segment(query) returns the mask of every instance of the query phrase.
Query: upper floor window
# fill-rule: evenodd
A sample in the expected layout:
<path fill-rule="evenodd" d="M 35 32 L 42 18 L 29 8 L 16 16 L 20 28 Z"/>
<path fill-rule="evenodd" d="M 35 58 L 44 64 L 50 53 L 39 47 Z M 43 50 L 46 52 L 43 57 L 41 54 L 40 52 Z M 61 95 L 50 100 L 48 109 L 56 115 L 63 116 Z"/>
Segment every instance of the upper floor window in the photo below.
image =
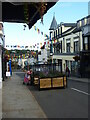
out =
<path fill-rule="evenodd" d="M 84 37 L 83 46 L 84 50 L 88 50 L 88 45 L 89 45 L 88 41 L 88 37 Z"/>
<path fill-rule="evenodd" d="M 55 37 L 55 30 L 54 32 L 54 39 Z"/>
<path fill-rule="evenodd" d="M 79 50 L 79 41 L 74 41 L 74 52 L 80 51 Z"/>
<path fill-rule="evenodd" d="M 70 52 L 70 39 L 67 39 L 66 42 L 66 52 Z"/>
<path fill-rule="evenodd" d="M 87 20 L 87 24 L 90 24 L 90 17 L 88 17 Z"/>
<path fill-rule="evenodd" d="M 67 52 L 70 52 L 70 43 L 67 43 Z"/>
<path fill-rule="evenodd" d="M 77 24 L 77 28 L 81 27 L 81 21 L 78 21 Z"/>

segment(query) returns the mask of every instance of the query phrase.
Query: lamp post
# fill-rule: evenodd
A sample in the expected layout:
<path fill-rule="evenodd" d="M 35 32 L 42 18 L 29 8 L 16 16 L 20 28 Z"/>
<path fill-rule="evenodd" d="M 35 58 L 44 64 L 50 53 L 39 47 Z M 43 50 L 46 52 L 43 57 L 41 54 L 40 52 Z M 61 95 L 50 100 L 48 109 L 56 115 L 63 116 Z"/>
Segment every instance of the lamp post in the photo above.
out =
<path fill-rule="evenodd" d="M 50 43 L 51 41 L 50 46 L 50 54 L 52 62 L 50 63 L 53 63 L 53 45 L 51 37 L 52 30 L 50 33 Z"/>

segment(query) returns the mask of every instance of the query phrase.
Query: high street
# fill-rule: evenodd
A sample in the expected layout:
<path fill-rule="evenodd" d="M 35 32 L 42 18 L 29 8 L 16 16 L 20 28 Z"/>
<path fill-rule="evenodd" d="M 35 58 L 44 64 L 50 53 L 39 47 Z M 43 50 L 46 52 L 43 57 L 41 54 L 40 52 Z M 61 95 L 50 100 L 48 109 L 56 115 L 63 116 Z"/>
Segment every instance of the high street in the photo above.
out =
<path fill-rule="evenodd" d="M 40 106 L 41 106 L 42 109 L 48 118 L 87 118 L 88 116 L 88 98 L 90 94 L 88 92 L 88 87 L 90 87 L 90 83 L 84 82 L 80 82 L 71 80 L 70 81 L 68 77 L 67 87 L 68 86 L 66 89 L 54 89 L 38 91 L 37 87 L 33 86 L 27 86 L 29 90 L 30 90 Z M 23 80 L 23 73 L 16 73 L 22 80 Z"/>

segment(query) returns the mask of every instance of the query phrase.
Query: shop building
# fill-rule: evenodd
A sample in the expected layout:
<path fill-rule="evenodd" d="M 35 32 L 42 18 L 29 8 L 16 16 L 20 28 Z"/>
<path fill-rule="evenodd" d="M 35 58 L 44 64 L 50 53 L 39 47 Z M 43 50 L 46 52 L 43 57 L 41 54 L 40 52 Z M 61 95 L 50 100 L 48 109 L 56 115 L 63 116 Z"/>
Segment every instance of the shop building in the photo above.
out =
<path fill-rule="evenodd" d="M 66 70 L 67 65 L 70 71 L 71 75 L 80 76 L 81 76 L 81 74 L 85 71 L 81 71 L 82 65 L 84 61 L 85 64 L 89 62 L 89 61 L 85 62 L 85 57 L 83 62 L 83 59 L 82 59 L 84 55 L 83 52 L 85 53 L 85 52 L 89 54 L 88 57 L 90 61 L 90 54 L 89 53 L 90 47 L 90 15 L 86 17 L 85 17 L 80 20 L 79 20 L 75 23 L 60 23 L 60 25 L 57 25 L 57 28 L 56 25 L 55 15 L 54 17 L 50 27 L 51 44 L 51 49 L 53 49 L 49 52 L 52 52 L 52 60 L 53 64 L 54 62 L 59 64 L 60 66 L 60 70 L 61 72 L 65 72 Z M 57 42 L 55 43 L 52 42 L 54 41 L 57 40 Z M 53 26 L 52 24 L 53 22 Z"/>

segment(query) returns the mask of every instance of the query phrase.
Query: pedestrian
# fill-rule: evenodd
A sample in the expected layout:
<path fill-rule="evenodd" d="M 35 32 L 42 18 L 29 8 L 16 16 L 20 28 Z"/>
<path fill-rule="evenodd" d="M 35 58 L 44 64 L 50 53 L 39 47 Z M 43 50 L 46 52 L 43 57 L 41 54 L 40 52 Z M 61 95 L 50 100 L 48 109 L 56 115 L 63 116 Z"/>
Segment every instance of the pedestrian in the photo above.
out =
<path fill-rule="evenodd" d="M 70 74 L 70 71 L 67 65 L 66 70 L 66 74 L 69 78 Z"/>

